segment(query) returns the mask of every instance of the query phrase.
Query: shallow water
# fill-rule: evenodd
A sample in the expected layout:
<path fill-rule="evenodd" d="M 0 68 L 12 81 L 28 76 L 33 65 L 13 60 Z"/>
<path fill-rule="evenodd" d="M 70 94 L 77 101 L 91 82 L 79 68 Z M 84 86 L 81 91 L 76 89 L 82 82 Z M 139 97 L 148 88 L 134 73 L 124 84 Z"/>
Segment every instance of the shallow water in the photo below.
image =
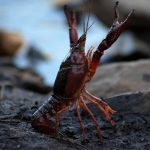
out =
<path fill-rule="evenodd" d="M 55 1 L 49 0 L 0 0 L 0 28 L 1 28 L 21 33 L 25 41 L 25 44 L 21 52 L 17 56 L 15 62 L 20 67 L 30 67 L 35 69 L 38 73 L 44 77 L 46 84 L 53 84 L 58 70 L 61 62 L 68 53 L 69 47 L 69 42 L 68 29 L 63 11 L 57 10 L 59 9 L 54 8 L 53 3 Z M 87 49 L 92 45 L 97 46 L 98 44 L 106 34 L 107 30 L 103 25 L 95 19 L 93 15 L 90 18 L 91 22 L 95 22 L 94 24 L 88 33 L 87 43 L 86 48 Z M 49 61 L 43 62 L 39 62 L 33 65 L 26 59 L 24 54 L 26 49 L 30 44 L 36 47 L 43 53 L 50 57 Z M 82 24 L 78 30 L 80 36 L 82 33 Z"/>

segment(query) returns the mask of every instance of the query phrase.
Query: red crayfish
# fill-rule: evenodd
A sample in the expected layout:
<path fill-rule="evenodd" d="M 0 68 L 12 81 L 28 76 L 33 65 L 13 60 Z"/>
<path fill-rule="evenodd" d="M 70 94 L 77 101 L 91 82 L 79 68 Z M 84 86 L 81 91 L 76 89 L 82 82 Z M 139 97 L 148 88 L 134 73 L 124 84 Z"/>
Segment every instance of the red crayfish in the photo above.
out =
<path fill-rule="evenodd" d="M 128 16 L 123 22 L 119 22 L 118 1 L 115 6 L 115 18 L 109 32 L 106 37 L 99 45 L 96 51 L 92 54 L 92 49 L 88 50 L 86 55 L 84 50 L 85 46 L 86 38 L 87 31 L 89 27 L 87 26 L 82 36 L 78 40 L 78 34 L 76 28 L 76 17 L 74 12 L 65 7 L 64 11 L 66 16 L 69 27 L 70 45 L 70 52 L 68 57 L 61 63 L 54 85 L 53 89 L 53 93 L 49 99 L 33 114 L 32 122 L 32 126 L 39 131 L 51 135 L 57 135 L 58 132 L 57 127 L 58 129 L 59 119 L 60 115 L 69 108 L 72 104 L 76 104 L 77 115 L 82 131 L 83 137 L 84 142 L 86 138 L 84 126 L 80 113 L 80 107 L 87 111 L 92 120 L 96 126 L 97 132 L 98 132 L 98 136 L 101 140 L 100 127 L 96 119 L 93 114 L 87 106 L 85 101 L 87 101 L 98 107 L 98 108 L 105 116 L 108 121 L 113 125 L 114 123 L 110 115 L 116 112 L 105 102 L 89 93 L 85 88 L 86 83 L 90 81 L 93 77 L 99 64 L 101 58 L 104 53 L 104 51 L 108 49 L 118 38 L 122 31 L 126 28 L 130 18 L 133 12 L 133 9 Z"/>

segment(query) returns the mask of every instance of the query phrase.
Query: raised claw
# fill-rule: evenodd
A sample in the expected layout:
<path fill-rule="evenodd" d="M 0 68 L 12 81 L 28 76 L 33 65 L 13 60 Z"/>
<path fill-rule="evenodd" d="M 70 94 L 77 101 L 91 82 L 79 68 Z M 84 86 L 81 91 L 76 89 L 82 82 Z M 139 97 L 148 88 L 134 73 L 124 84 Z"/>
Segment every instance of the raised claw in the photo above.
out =
<path fill-rule="evenodd" d="M 90 68 L 90 76 L 89 78 L 91 79 L 95 73 L 96 70 L 99 64 L 100 59 L 102 55 L 103 55 L 105 50 L 106 50 L 117 40 L 120 35 L 124 30 L 127 26 L 132 15 L 134 11 L 135 10 L 130 11 L 130 12 L 127 17 L 123 22 L 119 22 L 119 18 L 118 5 L 120 3 L 116 2 L 115 9 L 114 7 L 115 16 L 112 26 L 111 26 L 109 31 L 106 37 L 99 45 L 97 49 L 94 53 L 92 58 L 92 62 Z"/>
<path fill-rule="evenodd" d="M 66 16 L 69 28 L 69 33 L 70 43 L 70 47 L 72 47 L 78 40 L 78 35 L 76 27 L 77 26 L 77 22 L 75 13 L 69 9 L 67 5 L 64 6 L 64 11 Z"/>
<path fill-rule="evenodd" d="M 127 26 L 132 15 L 134 11 L 135 10 L 131 10 L 127 17 L 123 22 L 119 22 L 119 15 L 118 8 L 119 2 L 116 2 L 115 9 L 114 7 L 115 11 L 114 9 L 115 13 L 115 17 L 112 25 L 110 28 L 110 31 L 108 33 L 106 37 L 101 43 L 98 48 L 99 51 L 103 51 L 109 48 L 118 38 L 122 32 Z"/>

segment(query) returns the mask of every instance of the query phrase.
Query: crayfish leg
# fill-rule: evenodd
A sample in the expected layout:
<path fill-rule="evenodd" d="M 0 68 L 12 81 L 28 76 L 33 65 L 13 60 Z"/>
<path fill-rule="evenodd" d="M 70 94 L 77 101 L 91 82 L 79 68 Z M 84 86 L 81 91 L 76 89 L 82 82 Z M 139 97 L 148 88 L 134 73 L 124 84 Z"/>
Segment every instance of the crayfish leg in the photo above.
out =
<path fill-rule="evenodd" d="M 85 102 L 84 101 L 83 97 L 81 96 L 80 95 L 79 102 L 80 106 L 86 111 L 87 111 L 93 122 L 96 126 L 97 131 L 97 135 L 101 143 L 103 140 L 103 139 L 101 135 L 100 134 L 100 127 L 98 122 L 93 114 L 87 106 Z"/>
<path fill-rule="evenodd" d="M 102 100 L 103 99 L 98 98 L 90 93 L 86 90 L 85 89 L 85 93 L 96 101 L 104 108 L 108 107 L 108 104 Z M 116 111 L 112 109 L 111 110 L 111 114 L 117 113 L 116 112 Z"/>
<path fill-rule="evenodd" d="M 106 119 L 109 121 L 112 126 L 116 123 L 111 119 L 110 113 L 111 114 L 117 112 L 112 109 L 110 107 L 107 103 L 103 102 L 101 99 L 97 98 L 93 98 L 93 95 L 89 94 L 91 95 L 84 93 L 83 96 L 85 99 L 86 100 L 87 100 L 95 106 L 98 107 L 99 110 L 104 114 Z M 110 109 L 108 109 L 109 107 Z"/>
<path fill-rule="evenodd" d="M 92 60 L 91 57 L 92 59 L 92 54 L 94 47 L 91 46 L 87 52 L 86 56 L 88 60 L 88 64 L 90 65 Z"/>
<path fill-rule="evenodd" d="M 82 118 L 81 119 L 80 109 L 79 100 L 77 98 L 76 106 L 77 112 L 77 116 L 79 121 L 80 127 L 82 131 L 83 141 L 83 143 L 86 143 L 86 137 L 85 130 Z"/>

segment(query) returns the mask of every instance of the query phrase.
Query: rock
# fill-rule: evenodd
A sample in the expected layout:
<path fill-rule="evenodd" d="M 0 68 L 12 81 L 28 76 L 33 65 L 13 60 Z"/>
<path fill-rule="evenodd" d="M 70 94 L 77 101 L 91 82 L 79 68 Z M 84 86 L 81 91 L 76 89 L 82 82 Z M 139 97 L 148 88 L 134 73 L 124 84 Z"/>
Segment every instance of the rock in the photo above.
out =
<path fill-rule="evenodd" d="M 0 30 L 0 56 L 5 56 L 12 57 L 16 54 L 19 49 L 23 44 L 23 40 L 20 34 L 12 32 L 11 32 Z"/>
<path fill-rule="evenodd" d="M 8 88 L 8 86 L 11 90 L 13 87 L 17 87 L 22 88 L 27 90 L 32 91 L 43 94 L 47 94 L 51 91 L 52 87 L 45 85 L 44 82 L 43 78 L 38 75 L 38 74 L 33 71 L 29 69 L 21 69 L 16 67 L 12 62 L 8 61 L 8 64 L 5 59 L 5 64 L 3 60 L 1 65 L 1 60 L 0 63 L 0 71 L 1 69 L 0 76 L 0 85 L 1 89 L 6 88 L 4 87 Z"/>
<path fill-rule="evenodd" d="M 51 58 L 49 57 L 51 56 L 47 56 L 49 55 L 42 53 L 39 49 L 38 51 L 38 47 L 37 49 L 36 47 L 31 45 L 28 49 L 27 51 L 27 55 L 26 53 L 28 59 L 33 62 L 41 61 L 45 61 Z"/>
<path fill-rule="evenodd" d="M 129 113 L 131 112 L 137 114 L 143 114 L 147 115 L 150 114 L 150 100 L 149 102 L 150 96 L 150 89 L 148 90 L 146 90 L 134 92 L 124 93 L 117 96 L 111 97 L 111 98 L 106 100 L 112 107 L 120 113 Z"/>
<path fill-rule="evenodd" d="M 122 54 L 124 55 L 120 54 L 116 54 L 113 56 L 108 57 L 103 63 L 105 64 L 106 62 L 106 64 L 111 63 L 117 62 L 132 61 L 143 59 L 149 59 L 150 57 L 150 56 L 145 53 L 141 53 L 140 51 L 136 51 L 132 52 L 130 54 L 126 55 Z"/>
<path fill-rule="evenodd" d="M 129 92 L 133 92 L 143 90 L 150 89 L 150 74 L 149 70 L 150 66 L 150 60 L 139 60 L 141 61 L 130 62 L 116 63 L 105 65 L 103 65 L 98 68 L 94 77 L 90 82 L 87 87 L 88 90 L 93 94 L 97 96 L 108 97 L 120 94 L 120 93 Z"/>

